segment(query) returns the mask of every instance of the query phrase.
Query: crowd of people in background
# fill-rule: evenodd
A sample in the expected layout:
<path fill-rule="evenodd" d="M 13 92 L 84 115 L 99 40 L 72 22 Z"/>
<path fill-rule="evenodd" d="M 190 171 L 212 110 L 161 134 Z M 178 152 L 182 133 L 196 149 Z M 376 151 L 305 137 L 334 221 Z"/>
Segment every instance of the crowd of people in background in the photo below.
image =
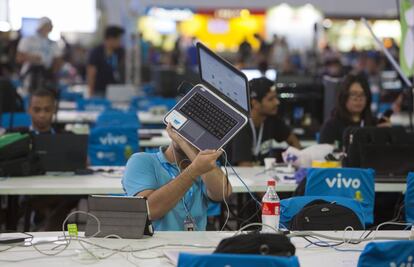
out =
<path fill-rule="evenodd" d="M 0 33 L 0 75 L 15 80 L 19 80 L 24 88 L 29 91 L 43 86 L 57 88 L 59 84 L 88 84 L 91 95 L 102 96 L 105 89 L 105 85 L 109 83 L 123 83 L 125 79 L 125 62 L 131 58 L 125 59 L 125 51 L 122 47 L 123 28 L 115 26 L 109 26 L 104 30 L 102 43 L 98 46 L 84 47 L 82 45 L 69 43 L 63 36 L 59 42 L 51 41 L 48 36 L 54 26 L 49 18 L 41 18 L 39 23 L 36 34 L 30 37 L 21 38 L 19 33 Z M 253 36 L 259 44 L 258 49 L 254 49 L 247 36 L 241 41 L 237 52 L 221 52 L 223 56 L 239 68 L 257 68 L 263 73 L 268 69 L 276 69 L 279 74 L 293 74 L 320 77 L 327 76 L 341 78 L 351 71 L 363 73 L 368 80 L 373 98 L 372 107 L 375 111 L 376 99 L 381 98 L 381 71 L 392 68 L 383 54 L 375 50 L 364 50 L 360 51 L 354 48 L 347 52 L 340 52 L 327 43 L 322 49 L 315 47 L 308 51 L 291 50 L 285 36 L 273 35 L 269 41 L 261 33 Z M 146 40 L 144 34 L 139 34 L 137 46 L 140 50 L 141 72 L 141 78 L 143 82 L 151 82 L 151 69 L 155 66 L 167 66 L 171 68 L 197 69 L 197 57 L 194 45 L 197 37 L 183 36 L 178 36 L 171 51 L 164 50 L 165 44 L 162 42 L 157 46 Z M 398 46 L 393 40 L 389 51 L 398 60 Z M 397 105 L 393 107 L 397 112 L 401 107 Z"/>

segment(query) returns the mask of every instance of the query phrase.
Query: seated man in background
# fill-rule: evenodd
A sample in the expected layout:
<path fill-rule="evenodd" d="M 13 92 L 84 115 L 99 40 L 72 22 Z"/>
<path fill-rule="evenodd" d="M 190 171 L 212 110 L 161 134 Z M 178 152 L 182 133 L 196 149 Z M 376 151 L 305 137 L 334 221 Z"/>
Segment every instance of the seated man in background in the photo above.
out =
<path fill-rule="evenodd" d="M 281 118 L 277 117 L 278 106 L 280 103 L 277 97 L 276 88 L 274 82 L 264 77 L 253 79 L 249 82 L 251 105 L 251 118 L 249 122 L 235 137 L 229 145 L 231 157 L 231 161 L 238 166 L 252 166 L 259 162 L 263 164 L 264 158 L 276 156 L 272 152 L 277 145 L 276 141 L 281 142 L 286 141 L 289 145 L 297 148 L 301 147 L 299 140 Z"/>
<path fill-rule="evenodd" d="M 171 144 L 165 148 L 161 147 L 159 153 L 136 153 L 128 161 L 122 183 L 127 195 L 147 197 L 150 214 L 154 224 L 155 230 L 167 231 L 188 230 L 195 230 L 202 231 L 206 229 L 207 217 L 207 205 L 208 199 L 218 202 L 230 196 L 232 189 L 225 175 L 216 164 L 216 160 L 220 157 L 221 152 L 211 150 L 199 151 L 183 139 L 168 124 L 167 131 L 172 140 Z"/>
<path fill-rule="evenodd" d="M 63 221 L 71 210 L 76 207 L 79 201 L 79 196 L 57 196 L 50 195 L 46 196 L 35 196 L 26 198 L 25 200 L 32 208 L 34 212 L 34 216 L 32 221 L 35 225 L 35 230 L 41 230 L 52 231 L 61 230 L 61 226 Z M 25 133 L 29 133 L 33 135 L 46 134 L 59 134 L 52 126 L 53 116 L 56 110 L 57 104 L 55 92 L 47 89 L 38 89 L 30 95 L 28 114 L 30 115 L 32 123 L 29 128 L 15 129 Z"/>
<path fill-rule="evenodd" d="M 29 97 L 29 104 L 27 112 L 31 119 L 31 125 L 28 127 L 16 127 L 8 130 L 11 132 L 29 133 L 34 135 L 43 134 L 55 134 L 56 132 L 52 125 L 54 115 L 56 111 L 57 106 L 57 102 L 56 95 L 55 91 L 47 89 L 38 89 L 33 92 Z"/>
<path fill-rule="evenodd" d="M 29 107 L 28 112 L 31 117 L 32 124 L 30 127 L 29 131 L 35 134 L 55 134 L 56 132 L 52 125 L 53 115 L 55 114 L 57 106 L 56 96 L 54 91 L 44 89 L 40 89 L 33 92 L 30 96 Z"/>

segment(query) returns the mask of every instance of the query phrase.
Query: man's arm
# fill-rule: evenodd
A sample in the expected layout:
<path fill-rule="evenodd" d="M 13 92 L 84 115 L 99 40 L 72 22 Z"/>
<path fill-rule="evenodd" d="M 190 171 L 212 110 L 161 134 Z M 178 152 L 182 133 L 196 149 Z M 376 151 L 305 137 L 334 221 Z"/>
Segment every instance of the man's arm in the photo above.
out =
<path fill-rule="evenodd" d="M 298 149 L 301 149 L 300 141 L 299 140 L 296 136 L 295 134 L 291 133 L 290 134 L 286 140 L 286 141 L 289 145 Z"/>
<path fill-rule="evenodd" d="M 146 190 L 139 193 L 137 195 L 147 198 L 151 217 L 151 219 L 156 220 L 160 219 L 167 213 L 182 199 L 185 194 L 190 188 L 195 178 L 194 179 L 193 175 L 190 170 L 187 169 L 169 183 L 156 190 Z"/>
<path fill-rule="evenodd" d="M 156 220 L 161 218 L 173 208 L 182 198 L 192 185 L 196 178 L 204 173 L 210 172 L 215 166 L 215 162 L 222 152 L 207 150 L 199 153 L 191 164 L 177 177 L 167 184 L 156 190 L 145 190 L 138 193 L 138 196 L 147 197 L 152 220 Z"/>
<path fill-rule="evenodd" d="M 87 67 L 87 80 L 89 92 L 89 96 L 92 97 L 94 93 L 94 92 L 96 77 L 97 70 L 95 66 L 89 64 Z"/>
<path fill-rule="evenodd" d="M 207 173 L 201 176 L 202 179 L 207 189 L 207 194 L 210 199 L 214 201 L 221 201 L 230 196 L 232 192 L 232 187 L 229 182 L 228 179 L 223 172 L 219 167 L 215 167 L 214 169 Z"/>
<path fill-rule="evenodd" d="M 208 172 L 202 173 L 201 177 L 203 181 L 206 186 L 208 196 L 211 200 L 216 201 L 221 201 L 225 198 L 229 197 L 232 193 L 232 189 L 228 179 L 220 168 L 214 163 L 214 167 Z M 171 125 L 167 125 L 167 131 L 172 140 L 176 142 L 187 156 L 189 160 L 193 162 L 199 153 L 198 150 L 191 145 L 183 139 L 175 132 L 172 129 Z M 224 196 L 222 195 L 224 190 Z"/>

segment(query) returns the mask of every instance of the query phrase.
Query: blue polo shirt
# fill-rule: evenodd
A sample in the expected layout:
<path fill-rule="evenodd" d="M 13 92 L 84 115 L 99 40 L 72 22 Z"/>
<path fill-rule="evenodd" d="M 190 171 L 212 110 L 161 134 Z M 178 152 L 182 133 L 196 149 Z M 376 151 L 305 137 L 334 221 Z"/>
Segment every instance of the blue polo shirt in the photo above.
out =
<path fill-rule="evenodd" d="M 168 183 L 173 179 L 179 175 L 179 170 L 176 164 L 172 164 L 167 161 L 160 147 L 160 151 L 156 153 L 137 153 L 132 155 L 128 161 L 122 182 L 124 190 L 129 196 L 133 196 L 145 190 L 155 190 L 160 188 Z M 200 176 L 197 180 L 187 192 L 181 201 L 179 201 L 174 208 L 164 215 L 161 219 L 153 221 L 154 229 L 160 231 L 179 231 L 184 230 L 184 225 L 188 212 L 194 220 L 196 225 L 196 230 L 203 231 L 206 229 L 207 217 L 207 212 L 208 198 L 206 188 Z"/>

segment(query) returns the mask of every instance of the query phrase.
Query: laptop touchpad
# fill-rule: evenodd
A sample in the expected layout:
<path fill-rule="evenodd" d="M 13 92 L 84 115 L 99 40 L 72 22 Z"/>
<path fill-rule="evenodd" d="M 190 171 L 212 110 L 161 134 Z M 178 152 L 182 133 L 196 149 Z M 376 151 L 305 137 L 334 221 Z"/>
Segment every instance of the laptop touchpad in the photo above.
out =
<path fill-rule="evenodd" d="M 182 129 L 181 131 L 182 131 L 189 140 L 194 142 L 195 141 L 199 139 L 203 134 L 205 131 L 203 128 L 196 123 L 192 121 L 188 121 Z"/>

